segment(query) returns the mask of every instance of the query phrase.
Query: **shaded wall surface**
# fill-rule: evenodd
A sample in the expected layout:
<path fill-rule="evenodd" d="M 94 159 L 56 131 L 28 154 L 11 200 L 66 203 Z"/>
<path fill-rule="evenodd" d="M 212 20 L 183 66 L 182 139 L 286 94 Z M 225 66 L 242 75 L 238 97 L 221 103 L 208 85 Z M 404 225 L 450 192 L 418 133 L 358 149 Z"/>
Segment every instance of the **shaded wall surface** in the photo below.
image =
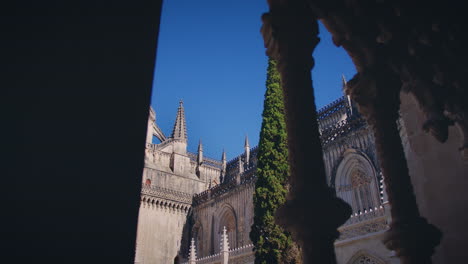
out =
<path fill-rule="evenodd" d="M 408 161 L 409 170 L 421 214 L 431 223 L 441 229 L 443 236 L 441 243 L 436 249 L 433 259 L 434 263 L 455 263 L 468 258 L 468 252 L 465 247 L 468 243 L 468 232 L 466 228 L 468 221 L 466 190 L 468 183 L 468 161 L 463 159 L 458 149 L 462 144 L 462 135 L 456 126 L 449 129 L 449 139 L 444 143 L 439 142 L 421 129 L 425 119 L 416 101 L 411 95 L 402 94 L 401 114 L 402 138 L 406 156 Z"/>
<path fill-rule="evenodd" d="M 2 237 L 8 241 L 1 257 L 19 263 L 78 263 L 133 263 L 146 129 L 153 74 L 161 4 L 160 0 L 145 1 L 106 1 L 44 2 L 18 3 L 3 21 L 8 31 L 4 39 L 8 46 L 5 50 L 13 56 L 12 62 L 1 62 L 11 80 L 6 86 L 7 100 L 13 111 L 4 111 L 3 124 L 10 133 L 2 151 L 8 158 L 4 163 L 7 167 L 5 178 L 14 181 L 5 185 L 8 197 L 5 203 L 12 207 L 6 225 L 2 225 Z"/>

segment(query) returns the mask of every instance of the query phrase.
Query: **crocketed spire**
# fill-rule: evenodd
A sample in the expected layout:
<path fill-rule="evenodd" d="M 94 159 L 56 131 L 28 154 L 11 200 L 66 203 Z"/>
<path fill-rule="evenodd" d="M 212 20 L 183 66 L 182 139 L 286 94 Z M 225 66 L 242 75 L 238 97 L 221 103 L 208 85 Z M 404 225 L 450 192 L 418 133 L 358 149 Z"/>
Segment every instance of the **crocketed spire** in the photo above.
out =
<path fill-rule="evenodd" d="M 187 140 L 187 137 L 186 124 L 184 111 L 183 102 L 184 101 L 180 100 L 179 106 L 177 114 L 176 119 L 171 137 L 174 139 Z"/>

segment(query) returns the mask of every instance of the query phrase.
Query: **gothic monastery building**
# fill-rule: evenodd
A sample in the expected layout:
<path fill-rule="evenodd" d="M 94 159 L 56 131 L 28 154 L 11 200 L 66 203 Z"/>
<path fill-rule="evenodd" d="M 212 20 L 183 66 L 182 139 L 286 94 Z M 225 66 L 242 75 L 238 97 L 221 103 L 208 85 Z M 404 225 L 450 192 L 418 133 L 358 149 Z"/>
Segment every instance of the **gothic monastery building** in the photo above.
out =
<path fill-rule="evenodd" d="M 246 137 L 244 153 L 228 161 L 224 152 L 220 160 L 211 159 L 203 155 L 203 147 L 200 141 L 197 153 L 187 152 L 187 132 L 183 105 L 181 101 L 171 136 L 167 138 L 156 123 L 156 113 L 150 109 L 141 196 L 135 262 L 139 264 L 194 263 L 254 263 L 253 245 L 249 238 L 250 229 L 253 222 L 253 196 L 256 177 L 257 147 L 251 148 Z M 369 127 L 357 111 L 352 101 L 348 97 L 343 96 L 318 111 L 318 118 L 326 170 L 327 182 L 336 190 L 336 195 L 346 201 L 352 208 L 353 213 L 348 221 L 339 228 L 340 236 L 335 243 L 337 262 L 341 264 L 380 263 L 399 263 L 399 259 L 380 242 L 391 221 L 382 176 L 377 159 L 373 135 Z M 153 135 L 160 140 L 160 144 L 152 144 Z M 322 217 L 318 210 L 315 217 Z"/>

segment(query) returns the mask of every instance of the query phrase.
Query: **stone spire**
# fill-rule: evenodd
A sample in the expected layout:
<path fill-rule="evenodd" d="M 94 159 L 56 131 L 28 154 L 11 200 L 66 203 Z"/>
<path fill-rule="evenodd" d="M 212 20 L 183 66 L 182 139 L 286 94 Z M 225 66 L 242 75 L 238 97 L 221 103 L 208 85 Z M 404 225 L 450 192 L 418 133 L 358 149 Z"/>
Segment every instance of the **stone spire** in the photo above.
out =
<path fill-rule="evenodd" d="M 199 141 L 198 150 L 197 157 L 197 161 L 198 165 L 201 165 L 203 160 L 203 148 L 201 138 Z"/>
<path fill-rule="evenodd" d="M 350 115 L 353 115 L 353 104 L 351 100 L 350 95 L 346 95 L 345 90 L 346 90 L 347 82 L 345 77 L 343 73 L 342 76 L 342 89 L 348 102 L 349 110 Z"/>
<path fill-rule="evenodd" d="M 342 85 L 343 91 L 345 87 L 346 87 L 347 83 L 346 79 L 343 73 L 342 76 Z"/>
<path fill-rule="evenodd" d="M 226 173 L 227 163 L 225 150 L 223 148 L 222 159 L 222 163 L 220 179 L 220 183 L 222 183 L 224 180 Z"/>
<path fill-rule="evenodd" d="M 239 185 L 241 181 L 241 175 L 244 171 L 244 168 L 243 163 L 240 155 L 238 158 L 238 172 L 236 176 L 236 183 Z"/>
<path fill-rule="evenodd" d="M 226 153 L 224 149 L 223 148 L 222 158 L 223 164 L 226 163 Z"/>
<path fill-rule="evenodd" d="M 249 167 L 250 161 L 250 147 L 248 137 L 246 134 L 245 141 L 244 149 L 245 151 L 245 162 L 247 167 Z"/>
<path fill-rule="evenodd" d="M 220 251 L 220 252 L 222 255 L 222 263 L 224 264 L 228 264 L 229 254 L 229 245 L 227 231 L 225 226 L 223 226 L 223 232 L 221 236 Z"/>
<path fill-rule="evenodd" d="M 189 256 L 189 262 L 187 263 L 192 264 L 196 264 L 196 250 L 195 245 L 194 238 L 192 238 L 190 247 Z"/>
<path fill-rule="evenodd" d="M 186 123 L 184 111 L 183 102 L 184 101 L 180 100 L 177 114 L 176 119 L 171 137 L 174 139 L 177 139 L 185 141 L 187 140 L 187 138 Z"/>

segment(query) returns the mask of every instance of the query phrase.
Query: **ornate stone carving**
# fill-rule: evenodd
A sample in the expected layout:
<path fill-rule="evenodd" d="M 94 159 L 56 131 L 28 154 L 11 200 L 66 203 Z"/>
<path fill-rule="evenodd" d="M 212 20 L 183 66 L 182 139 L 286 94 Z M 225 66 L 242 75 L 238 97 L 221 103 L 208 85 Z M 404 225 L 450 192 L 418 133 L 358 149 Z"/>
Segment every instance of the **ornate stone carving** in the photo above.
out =
<path fill-rule="evenodd" d="M 358 169 L 355 169 L 351 174 L 351 184 L 353 188 L 357 188 L 361 186 L 369 184 L 371 182 L 371 178 L 365 175 L 365 173 Z"/>
<path fill-rule="evenodd" d="M 173 201 L 174 201 L 187 204 L 192 204 L 192 195 L 185 193 L 160 187 L 156 186 L 152 186 L 144 185 L 142 187 L 142 192 L 141 190 L 142 195 Z"/>
<path fill-rule="evenodd" d="M 384 218 L 380 218 L 376 220 L 367 221 L 363 224 L 354 225 L 350 226 L 343 227 L 339 229 L 340 235 L 338 240 L 343 240 L 351 238 L 365 235 L 369 234 L 388 229 L 388 226 Z"/>

